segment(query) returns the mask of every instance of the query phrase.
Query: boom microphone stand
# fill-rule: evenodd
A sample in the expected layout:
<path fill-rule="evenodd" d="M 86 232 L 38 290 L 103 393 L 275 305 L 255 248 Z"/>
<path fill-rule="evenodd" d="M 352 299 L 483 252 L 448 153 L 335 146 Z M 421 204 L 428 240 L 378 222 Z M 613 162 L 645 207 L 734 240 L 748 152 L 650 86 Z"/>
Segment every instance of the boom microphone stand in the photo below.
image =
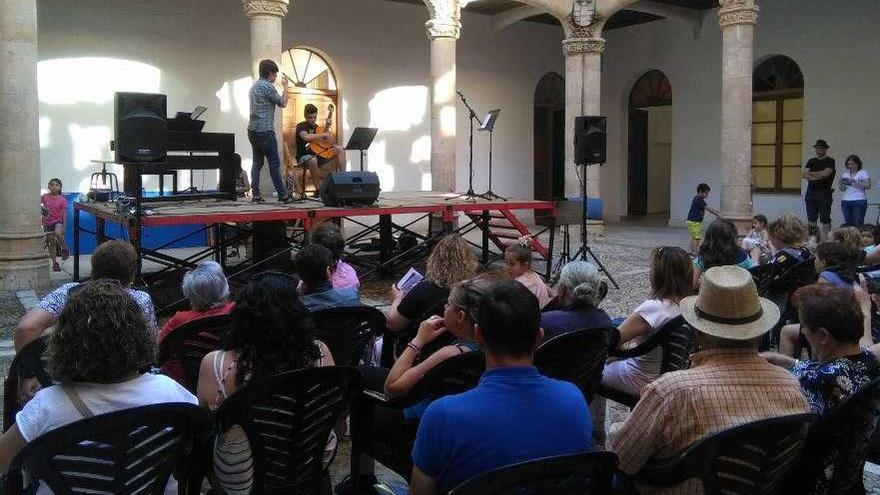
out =
<path fill-rule="evenodd" d="M 474 125 L 474 120 L 482 126 L 482 123 L 461 92 L 457 90 L 457 93 L 465 107 L 469 110 L 469 115 L 470 130 L 469 137 L 469 186 L 468 191 L 464 194 L 458 194 L 445 198 L 446 201 L 459 198 L 464 198 L 475 202 L 480 196 L 475 193 L 473 187 L 473 178 L 474 174 L 473 169 L 473 147 Z"/>

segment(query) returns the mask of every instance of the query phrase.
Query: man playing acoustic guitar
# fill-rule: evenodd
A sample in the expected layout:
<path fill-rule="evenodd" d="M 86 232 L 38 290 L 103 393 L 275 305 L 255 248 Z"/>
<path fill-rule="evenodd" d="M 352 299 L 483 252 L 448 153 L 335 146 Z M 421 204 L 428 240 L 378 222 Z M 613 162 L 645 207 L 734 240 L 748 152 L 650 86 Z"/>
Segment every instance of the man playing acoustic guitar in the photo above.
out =
<path fill-rule="evenodd" d="M 332 106 L 323 128 L 319 130 L 316 123 L 318 110 L 314 104 L 306 104 L 304 112 L 305 120 L 297 125 L 295 130 L 296 148 L 296 160 L 298 166 L 308 170 L 315 187 L 315 197 L 319 197 L 319 186 L 320 182 L 326 174 L 339 168 L 340 158 L 345 156 L 344 149 L 336 144 L 336 138 L 330 130 L 332 119 Z M 305 177 L 302 183 L 295 185 L 301 197 L 305 195 Z"/>

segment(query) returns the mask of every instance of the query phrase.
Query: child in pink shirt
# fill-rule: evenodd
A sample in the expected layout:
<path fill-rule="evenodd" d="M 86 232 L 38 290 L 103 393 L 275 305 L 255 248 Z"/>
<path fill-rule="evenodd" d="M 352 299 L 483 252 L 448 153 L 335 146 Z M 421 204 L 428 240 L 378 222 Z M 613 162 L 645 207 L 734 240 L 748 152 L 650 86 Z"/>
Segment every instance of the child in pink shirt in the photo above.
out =
<path fill-rule="evenodd" d="M 53 178 L 48 183 L 49 192 L 41 196 L 42 226 L 47 235 L 47 245 L 53 266 L 53 271 L 61 271 L 57 256 L 61 256 L 62 260 L 68 260 L 69 254 L 65 239 L 65 226 L 67 207 L 67 201 L 61 193 L 62 189 L 62 182 L 57 178 Z"/>
<path fill-rule="evenodd" d="M 532 255 L 532 238 L 529 236 L 524 236 L 506 248 L 504 255 L 508 274 L 523 285 L 537 297 L 540 308 L 544 308 L 554 297 L 549 288 L 538 274 L 533 271 L 531 267 Z"/>

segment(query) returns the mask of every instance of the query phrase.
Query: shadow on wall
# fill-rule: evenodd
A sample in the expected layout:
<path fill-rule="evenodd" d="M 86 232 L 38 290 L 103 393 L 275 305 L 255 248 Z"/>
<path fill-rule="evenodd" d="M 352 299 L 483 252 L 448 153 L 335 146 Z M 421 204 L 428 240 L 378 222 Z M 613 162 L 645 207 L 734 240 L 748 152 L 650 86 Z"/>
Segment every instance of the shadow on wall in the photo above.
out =
<path fill-rule="evenodd" d="M 430 135 L 425 134 L 416 138 L 412 137 L 412 130 L 424 125 L 428 110 L 429 93 L 427 86 L 399 86 L 378 91 L 368 103 L 369 115 L 369 126 L 380 129 L 367 155 L 366 167 L 379 175 L 381 187 L 384 191 L 401 190 L 430 189 L 430 152 L 431 146 Z M 351 156 L 352 169 L 358 169 L 359 157 Z"/>

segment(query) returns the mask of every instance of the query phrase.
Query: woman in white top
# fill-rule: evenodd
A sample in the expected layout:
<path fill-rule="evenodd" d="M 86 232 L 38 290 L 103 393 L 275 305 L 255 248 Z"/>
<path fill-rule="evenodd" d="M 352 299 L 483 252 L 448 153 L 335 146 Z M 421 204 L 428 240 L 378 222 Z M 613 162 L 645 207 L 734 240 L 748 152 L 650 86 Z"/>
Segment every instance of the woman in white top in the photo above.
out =
<path fill-rule="evenodd" d="M 840 188 L 842 192 L 841 201 L 841 207 L 845 223 L 857 227 L 863 225 L 867 207 L 867 199 L 866 190 L 871 189 L 871 180 L 867 171 L 863 169 L 862 160 L 856 155 L 850 155 L 845 162 L 845 169 L 840 179 Z"/>
<path fill-rule="evenodd" d="M 172 379 L 163 375 L 138 372 L 154 362 L 156 345 L 139 306 L 116 280 L 101 279 L 78 285 L 70 291 L 54 332 L 50 337 L 47 350 L 48 370 L 57 384 L 41 390 L 17 413 L 15 424 L 0 437 L 0 470 L 5 472 L 14 456 L 27 444 L 43 434 L 92 415 L 98 415 L 141 406 L 163 403 L 183 403 L 196 404 L 196 397 Z M 166 493 L 177 493 L 177 482 L 172 477 L 166 486 Z M 37 494 L 50 494 L 50 489 L 41 482 Z"/>
<path fill-rule="evenodd" d="M 258 275 L 240 291 L 235 300 L 235 306 L 231 312 L 231 327 L 221 350 L 206 354 L 201 363 L 197 392 L 199 403 L 213 412 L 233 393 L 250 382 L 265 379 L 284 372 L 306 368 L 335 365 L 326 345 L 316 340 L 308 313 L 297 290 L 299 279 L 286 273 L 267 272 Z M 254 483 L 253 460 L 250 444 L 243 430 L 237 425 L 218 435 L 215 442 L 213 459 L 214 471 L 213 486 L 216 491 L 230 495 L 242 495 L 250 493 Z M 325 451 L 325 459 L 331 459 L 336 446 L 336 434 L 330 434 Z"/>

